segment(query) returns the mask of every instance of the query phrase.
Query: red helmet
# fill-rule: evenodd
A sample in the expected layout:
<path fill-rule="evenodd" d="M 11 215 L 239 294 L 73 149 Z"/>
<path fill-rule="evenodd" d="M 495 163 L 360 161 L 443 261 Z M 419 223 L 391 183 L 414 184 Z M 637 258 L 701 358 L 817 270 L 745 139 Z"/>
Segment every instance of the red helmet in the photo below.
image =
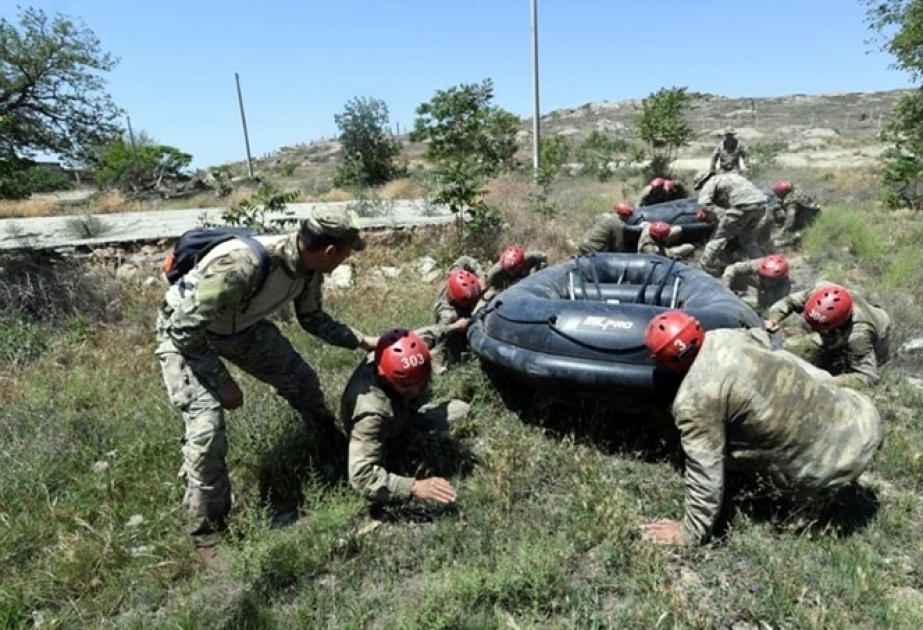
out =
<path fill-rule="evenodd" d="M 404 329 L 392 329 L 381 336 L 376 347 L 374 356 L 378 375 L 394 385 L 401 386 L 411 386 L 424 382 L 430 375 L 432 366 L 430 350 L 425 343 L 415 332 Z"/>
<path fill-rule="evenodd" d="M 464 308 L 471 308 L 477 303 L 481 296 L 482 290 L 477 277 L 470 272 L 464 269 L 456 269 L 450 273 L 447 282 L 447 294 L 450 302 Z"/>
<path fill-rule="evenodd" d="M 661 221 L 652 222 L 649 228 L 650 236 L 656 241 L 662 243 L 666 241 L 670 235 L 671 231 L 671 227 L 668 223 Z"/>
<path fill-rule="evenodd" d="M 672 371 L 685 371 L 693 362 L 704 341 L 705 333 L 697 319 L 682 311 L 676 310 L 670 310 L 658 315 L 651 320 L 645 329 L 644 340 L 646 346 L 658 364 Z"/>
<path fill-rule="evenodd" d="M 772 185 L 772 189 L 775 195 L 780 198 L 783 198 L 791 192 L 793 188 L 793 186 L 791 182 L 787 180 L 781 180 L 776 182 Z"/>
<path fill-rule="evenodd" d="M 501 267 L 506 273 L 514 275 L 518 273 L 522 268 L 524 263 L 525 255 L 524 249 L 519 245 L 507 247 L 500 257 L 500 263 Z"/>
<path fill-rule="evenodd" d="M 658 190 L 663 188 L 666 180 L 661 177 L 657 177 L 652 179 L 649 185 L 650 185 L 653 190 Z"/>
<path fill-rule="evenodd" d="M 803 311 L 803 317 L 813 331 L 820 332 L 827 332 L 839 328 L 848 322 L 853 312 L 853 301 L 850 292 L 842 286 L 836 285 L 828 285 L 817 290 L 808 298 Z"/>
<path fill-rule="evenodd" d="M 671 193 L 675 190 L 675 184 L 672 180 L 668 179 L 664 179 L 663 187 L 666 192 Z"/>
<path fill-rule="evenodd" d="M 614 206 L 613 211 L 620 217 L 625 218 L 629 218 L 633 212 L 633 208 L 630 203 L 623 201 Z"/>
<path fill-rule="evenodd" d="M 789 272 L 789 263 L 784 256 L 777 254 L 771 254 L 761 259 L 757 269 L 759 276 L 772 280 L 777 280 L 786 277 Z"/>

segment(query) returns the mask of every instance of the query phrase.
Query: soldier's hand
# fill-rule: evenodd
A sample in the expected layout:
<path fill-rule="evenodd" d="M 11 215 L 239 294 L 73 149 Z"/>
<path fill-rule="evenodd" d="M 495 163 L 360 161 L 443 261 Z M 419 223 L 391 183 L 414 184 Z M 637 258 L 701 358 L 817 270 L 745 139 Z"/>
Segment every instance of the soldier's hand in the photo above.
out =
<path fill-rule="evenodd" d="M 364 350 L 369 352 L 375 350 L 378 343 L 379 337 L 371 337 L 367 336 L 363 337 L 360 343 L 360 347 Z"/>
<path fill-rule="evenodd" d="M 663 519 L 655 522 L 646 524 L 641 527 L 642 533 L 642 539 L 652 542 L 656 544 L 665 545 L 684 546 L 685 542 L 681 525 L 678 521 L 667 519 Z"/>
<path fill-rule="evenodd" d="M 764 324 L 766 331 L 771 333 L 775 333 L 780 330 L 780 326 L 778 322 L 774 320 L 770 319 L 765 319 Z"/>
<path fill-rule="evenodd" d="M 436 501 L 440 503 L 453 503 L 456 498 L 456 492 L 452 485 L 445 479 L 438 477 L 432 477 L 422 480 L 414 480 L 411 490 L 412 497 L 421 500 L 429 500 Z"/>
<path fill-rule="evenodd" d="M 237 383 L 232 378 L 221 386 L 217 390 L 221 403 L 222 408 L 229 410 L 237 409 L 243 405 L 243 394 Z"/>
<path fill-rule="evenodd" d="M 461 318 L 457 320 L 448 326 L 448 330 L 453 332 L 457 332 L 464 331 L 468 326 L 470 322 L 470 318 Z"/>

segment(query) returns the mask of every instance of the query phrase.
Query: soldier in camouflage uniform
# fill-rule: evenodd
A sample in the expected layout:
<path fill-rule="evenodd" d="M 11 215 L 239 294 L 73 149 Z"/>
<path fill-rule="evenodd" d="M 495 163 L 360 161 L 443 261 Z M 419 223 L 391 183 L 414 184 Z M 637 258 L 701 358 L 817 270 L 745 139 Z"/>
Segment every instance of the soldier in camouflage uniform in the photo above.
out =
<path fill-rule="evenodd" d="M 716 175 L 709 171 L 701 171 L 694 178 L 693 185 L 699 192 L 698 204 L 708 213 L 715 214 L 720 217 L 716 231 L 704 248 L 700 261 L 701 268 L 713 276 L 719 277 L 725 266 L 722 262 L 722 255 L 732 239 L 738 242 L 746 258 L 759 258 L 764 255 L 758 243 L 756 231 L 766 213 L 767 203 L 765 194 L 745 178 L 735 173 L 724 173 Z"/>
<path fill-rule="evenodd" d="M 722 173 L 740 173 L 745 172 L 749 165 L 749 152 L 747 147 L 736 138 L 736 130 L 732 127 L 727 127 L 722 141 L 717 145 L 712 154 L 710 161 L 709 170 Z"/>
<path fill-rule="evenodd" d="M 330 273 L 353 252 L 365 249 L 355 214 L 316 209 L 295 234 L 257 237 L 269 253 L 271 268 L 264 282 L 259 254 L 241 240 L 233 239 L 215 247 L 188 273 L 168 289 L 157 320 L 157 354 L 170 402 L 182 415 L 185 426 L 182 473 L 186 488 L 183 504 L 187 508 L 191 538 L 201 557 L 207 564 L 225 527 L 231 506 L 231 488 L 226 461 L 227 441 L 224 409 L 238 409 L 243 403 L 243 394 L 222 359 L 230 362 L 271 386 L 301 414 L 313 436 L 340 444 L 315 444 L 319 452 L 341 446 L 345 453 L 345 440 L 327 406 L 315 372 L 267 317 L 287 303 L 293 302 L 296 318 L 304 330 L 328 343 L 348 349 L 373 349 L 378 340 L 340 322 L 324 311 L 322 301 L 323 274 Z"/>
<path fill-rule="evenodd" d="M 389 449 L 406 442 L 408 431 L 446 431 L 453 422 L 464 420 L 470 407 L 461 400 L 451 400 L 438 405 L 428 404 L 431 361 L 429 349 L 451 333 L 462 333 L 468 322 L 467 318 L 461 318 L 449 326 L 437 325 L 414 331 L 395 329 L 382 335 L 375 352 L 356 368 L 345 389 L 341 403 L 341 418 L 349 436 L 348 474 L 351 486 L 371 501 L 382 503 L 413 498 L 448 503 L 455 502 L 456 491 L 446 479 L 434 476 L 422 479 L 396 474 L 385 467 Z"/>
<path fill-rule="evenodd" d="M 758 472 L 767 475 L 777 487 L 812 501 L 854 481 L 866 469 L 882 440 L 879 414 L 870 399 L 857 391 L 839 386 L 831 376 L 788 352 L 774 349 L 765 330 L 721 329 L 704 332 L 696 319 L 681 311 L 668 311 L 652 319 L 645 333 L 645 343 L 661 367 L 685 374 L 671 408 L 685 454 L 685 515 L 682 522 L 666 519 L 644 525 L 642 537 L 659 544 L 690 545 L 705 542 L 712 533 L 722 508 L 727 471 Z"/>
<path fill-rule="evenodd" d="M 815 198 L 794 185 L 788 180 L 781 180 L 773 184 L 772 189 L 775 195 L 780 199 L 781 205 L 780 210 L 784 215 L 779 237 L 785 241 L 789 241 L 794 238 L 799 238 L 798 230 L 802 229 L 811 223 L 820 211 L 820 207 Z"/>
<path fill-rule="evenodd" d="M 837 382 L 845 386 L 874 385 L 880 380 L 879 367 L 888 360 L 890 341 L 891 320 L 886 311 L 871 303 L 855 291 L 821 280 L 809 289 L 791 294 L 771 306 L 767 322 L 767 331 L 777 332 L 782 321 L 792 313 L 801 313 L 809 327 L 820 336 L 815 342 L 816 347 L 809 359 L 811 363 L 835 375 Z"/>
<path fill-rule="evenodd" d="M 683 185 L 672 180 L 661 177 L 656 177 L 640 191 L 635 207 L 643 207 L 675 200 L 687 197 L 687 191 Z"/>
<path fill-rule="evenodd" d="M 578 254 L 583 255 L 605 252 L 625 252 L 624 221 L 629 219 L 633 213 L 633 207 L 628 202 L 620 202 L 613 209 L 612 213 L 605 213 L 598 216 L 594 225 L 584 233 L 578 246 Z"/>
<path fill-rule="evenodd" d="M 486 292 L 481 298 L 483 303 L 488 302 L 493 296 L 531 274 L 535 270 L 543 268 L 547 263 L 547 253 L 539 251 L 525 251 L 521 246 L 515 245 L 506 248 L 500 257 L 499 261 L 492 266 L 487 273 L 486 280 Z"/>
<path fill-rule="evenodd" d="M 450 267 L 447 279 L 443 284 L 433 304 L 434 324 L 449 325 L 460 319 L 470 317 L 477 307 L 486 288 L 486 282 L 481 265 L 477 260 L 469 256 L 461 256 Z M 461 331 L 451 333 L 437 343 L 432 349 L 433 366 L 437 373 L 442 373 L 460 361 L 462 352 L 467 348 L 467 336 Z"/>
<path fill-rule="evenodd" d="M 662 221 L 652 222 L 643 221 L 641 227 L 637 250 L 641 254 L 655 254 L 680 259 L 689 257 L 694 253 L 695 247 L 692 243 L 686 243 L 670 246 L 671 243 L 676 243 L 682 236 L 683 230 L 682 226 L 672 226 Z"/>
<path fill-rule="evenodd" d="M 744 261 L 727 266 L 722 277 L 722 281 L 727 288 L 736 293 L 762 313 L 771 307 L 775 303 L 789 295 L 791 288 L 791 282 L 789 276 L 789 264 L 786 258 L 776 253 L 762 258 Z M 756 297 L 755 301 L 749 298 L 749 289 L 756 289 Z"/>

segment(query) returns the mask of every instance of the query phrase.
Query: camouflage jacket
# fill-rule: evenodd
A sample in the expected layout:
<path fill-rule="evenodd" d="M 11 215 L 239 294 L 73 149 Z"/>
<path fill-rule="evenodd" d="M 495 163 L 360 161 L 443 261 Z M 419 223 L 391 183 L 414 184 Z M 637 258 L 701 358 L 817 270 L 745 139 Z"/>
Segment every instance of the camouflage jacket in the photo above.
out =
<path fill-rule="evenodd" d="M 472 314 L 473 308 L 468 309 L 452 304 L 447 295 L 447 281 L 443 283 L 433 305 L 434 323 L 448 325 L 464 317 L 468 317 Z M 460 268 L 469 271 L 480 279 L 483 275 L 483 268 L 477 260 L 469 256 L 461 256 L 449 267 L 448 274 Z"/>
<path fill-rule="evenodd" d="M 509 274 L 504 270 L 499 262 L 494 264 L 487 273 L 486 282 L 489 291 L 497 292 L 505 289 L 526 277 L 534 270 L 543 267 L 547 262 L 547 254 L 540 251 L 530 251 L 525 253 L 524 262 L 518 274 L 514 275 Z"/>
<path fill-rule="evenodd" d="M 729 146 L 723 139 L 715 148 L 712 154 L 710 162 L 710 170 L 714 171 L 718 173 L 739 171 L 742 163 L 749 162 L 749 151 L 745 144 L 738 140 Z"/>
<path fill-rule="evenodd" d="M 359 346 L 363 336 L 361 332 L 338 321 L 324 311 L 322 299 L 323 274 L 303 269 L 298 249 L 297 233 L 287 235 L 258 237 L 270 253 L 271 271 L 261 289 L 254 294 L 262 276 L 258 255 L 243 242 L 235 239 L 219 245 L 207 255 L 185 276 L 167 290 L 158 320 L 157 331 L 161 342 L 171 343 L 181 352 L 193 371 L 207 383 L 218 386 L 231 379 L 231 375 L 209 343 L 209 335 L 230 335 L 241 332 L 289 303 L 293 304 L 297 320 L 305 331 L 333 345 L 353 349 Z"/>
<path fill-rule="evenodd" d="M 348 473 L 350 485 L 368 498 L 383 502 L 410 498 L 414 479 L 390 473 L 384 467 L 383 463 L 388 442 L 398 438 L 406 432 L 411 422 L 422 406 L 428 402 L 431 392 L 428 385 L 413 400 L 402 397 L 377 375 L 373 352 L 353 371 L 342 396 L 340 410 L 342 423 L 349 436 Z M 436 325 L 416 330 L 430 349 L 443 340 L 447 332 L 447 326 Z"/>
<path fill-rule="evenodd" d="M 886 311 L 868 301 L 858 292 L 850 290 L 853 301 L 853 315 L 851 323 L 839 330 L 820 335 L 821 343 L 821 351 L 827 353 L 833 362 L 842 366 L 842 370 L 835 377 L 841 385 L 854 385 L 858 383 L 869 385 L 877 383 L 880 377 L 876 349 L 890 334 L 891 320 Z M 832 283 L 821 280 L 809 289 L 793 293 L 773 304 L 770 309 L 768 318 L 780 322 L 793 313 L 802 313 L 809 297 L 817 290 Z"/>
<path fill-rule="evenodd" d="M 751 288 L 756 289 L 757 304 L 761 311 L 769 308 L 778 301 L 789 295 L 792 287 L 790 278 L 786 277 L 776 282 L 768 282 L 761 278 L 758 271 L 761 258 L 738 262 L 727 266 L 722 277 L 722 281 L 727 288 L 739 294 L 747 294 Z"/>
<path fill-rule="evenodd" d="M 592 253 L 609 252 L 625 252 L 624 237 L 624 223 L 615 213 L 605 213 L 598 217 L 595 224 L 584 234 L 578 247 L 578 252 L 583 255 Z"/>
<path fill-rule="evenodd" d="M 766 204 L 766 196 L 761 190 L 744 177 L 735 173 L 720 173 L 709 178 L 700 190 L 698 200 L 699 206 L 706 208 L 715 206 L 726 209 L 746 205 L 753 205 L 760 204 L 764 209 Z"/>
<path fill-rule="evenodd" d="M 669 201 L 672 197 L 663 187 L 656 189 L 649 184 L 644 187 L 639 194 L 634 207 L 643 207 Z"/>
<path fill-rule="evenodd" d="M 704 343 L 675 396 L 672 410 L 686 456 L 684 538 L 691 543 L 704 541 L 712 531 L 722 507 L 726 470 L 762 470 L 780 487 L 813 491 L 836 488 L 855 479 L 865 469 L 881 442 L 880 416 L 869 398 L 856 391 L 838 386 L 829 374 L 785 351 L 772 351 L 768 334 L 760 330 L 720 329 L 707 332 Z"/>
<path fill-rule="evenodd" d="M 657 254 L 663 256 L 668 256 L 666 247 L 675 243 L 682 235 L 682 226 L 672 226 L 666 244 L 659 243 L 650 236 L 650 222 L 643 222 L 641 231 L 638 242 L 637 252 L 643 254 Z"/>

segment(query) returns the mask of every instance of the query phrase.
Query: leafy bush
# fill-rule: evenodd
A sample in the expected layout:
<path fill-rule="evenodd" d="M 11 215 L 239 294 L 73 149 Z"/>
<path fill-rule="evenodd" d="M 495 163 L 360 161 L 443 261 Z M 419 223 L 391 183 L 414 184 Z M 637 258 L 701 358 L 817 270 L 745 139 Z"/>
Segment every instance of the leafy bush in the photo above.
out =
<path fill-rule="evenodd" d="M 339 139 L 342 147 L 342 157 L 334 176 L 334 185 L 338 187 L 364 187 L 381 185 L 403 175 L 403 170 L 395 162 L 395 158 L 400 154 L 401 144 L 388 133 L 389 116 L 386 104 L 382 101 L 372 98 L 354 98 L 346 104 L 344 112 L 335 116 L 335 121 L 340 131 Z"/>
<path fill-rule="evenodd" d="M 297 218 L 286 216 L 274 216 L 284 212 L 287 204 L 293 202 L 300 195 L 299 191 L 280 192 L 273 184 L 264 183 L 251 197 L 235 204 L 221 215 L 222 222 L 226 225 L 249 227 L 263 233 L 276 233 L 284 231 L 297 223 Z"/>
<path fill-rule="evenodd" d="M 773 141 L 775 142 L 757 143 L 749 147 L 750 152 L 749 169 L 749 178 L 756 179 L 760 177 L 769 169 L 775 166 L 778 155 L 788 147 L 787 143 L 783 141 Z"/>
<path fill-rule="evenodd" d="M 685 87 L 662 88 L 642 100 L 640 110 L 636 118 L 636 127 L 639 137 L 647 144 L 652 158 L 645 179 L 661 176 L 671 176 L 670 166 L 678 148 L 687 144 L 693 133 L 693 128 L 685 116 L 692 100 Z"/>
<path fill-rule="evenodd" d="M 602 182 L 606 182 L 612 177 L 613 169 L 617 169 L 624 163 L 629 162 L 638 157 L 631 144 L 624 139 L 616 138 L 610 138 L 598 131 L 593 131 L 578 147 L 575 154 L 575 158 L 582 168 L 582 172 Z"/>

